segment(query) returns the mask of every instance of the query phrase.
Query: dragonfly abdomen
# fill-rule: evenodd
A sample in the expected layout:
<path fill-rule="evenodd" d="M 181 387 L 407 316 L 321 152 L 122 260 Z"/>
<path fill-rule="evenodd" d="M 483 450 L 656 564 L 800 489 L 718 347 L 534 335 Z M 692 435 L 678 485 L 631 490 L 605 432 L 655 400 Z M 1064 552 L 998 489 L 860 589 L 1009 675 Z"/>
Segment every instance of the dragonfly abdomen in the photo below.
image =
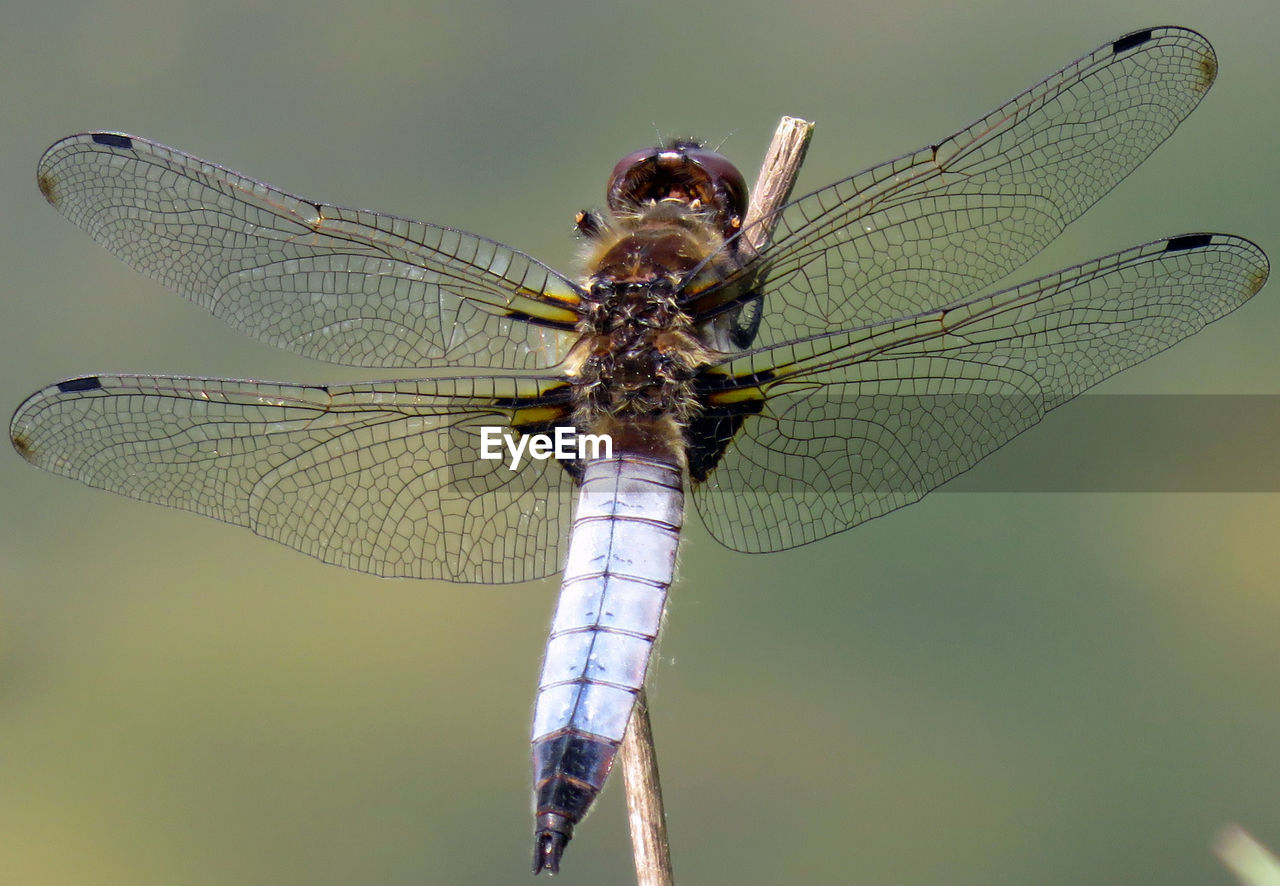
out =
<path fill-rule="evenodd" d="M 668 586 L 672 579 L 683 513 L 682 467 L 677 460 L 625 452 L 587 462 L 572 531 L 560 598 L 548 643 L 535 711 L 532 738 L 537 823 L 534 869 L 556 871 L 564 845 L 604 784 L 628 724 L 637 694 L 643 686 L 651 650 L 658 634 Z"/>

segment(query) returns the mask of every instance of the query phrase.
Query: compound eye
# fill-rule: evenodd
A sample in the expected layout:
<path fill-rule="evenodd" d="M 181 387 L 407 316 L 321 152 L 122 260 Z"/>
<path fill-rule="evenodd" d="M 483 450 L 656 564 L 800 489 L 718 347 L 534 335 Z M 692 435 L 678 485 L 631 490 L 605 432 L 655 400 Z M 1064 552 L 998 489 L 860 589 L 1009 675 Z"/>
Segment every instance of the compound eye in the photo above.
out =
<path fill-rule="evenodd" d="M 657 158 L 662 152 L 662 148 L 646 148 L 629 153 L 615 164 L 608 181 L 607 193 L 608 205 L 615 212 L 622 209 L 625 201 L 633 199 L 632 191 L 635 187 L 635 180 L 640 177 L 640 171 L 647 167 L 656 167 Z"/>
<path fill-rule="evenodd" d="M 747 206 L 747 188 L 744 177 L 734 164 L 721 154 L 701 147 L 686 147 L 682 152 L 703 167 L 722 202 L 722 209 L 740 218 L 745 215 Z"/>

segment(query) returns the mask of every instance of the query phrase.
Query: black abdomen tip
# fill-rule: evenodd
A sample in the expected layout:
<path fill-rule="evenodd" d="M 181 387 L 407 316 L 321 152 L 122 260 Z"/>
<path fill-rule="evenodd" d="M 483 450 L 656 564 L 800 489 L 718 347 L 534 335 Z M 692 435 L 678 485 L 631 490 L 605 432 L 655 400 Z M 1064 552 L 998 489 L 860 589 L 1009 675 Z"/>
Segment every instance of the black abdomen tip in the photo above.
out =
<path fill-rule="evenodd" d="M 538 816 L 532 869 L 535 876 L 545 869 L 550 874 L 559 873 L 560 861 L 566 846 L 572 836 L 573 824 L 565 816 L 555 813 L 544 813 Z"/>
<path fill-rule="evenodd" d="M 569 838 L 559 832 L 540 832 L 536 837 L 532 872 L 536 875 L 545 869 L 549 874 L 555 874 L 559 872 L 559 863 Z"/>

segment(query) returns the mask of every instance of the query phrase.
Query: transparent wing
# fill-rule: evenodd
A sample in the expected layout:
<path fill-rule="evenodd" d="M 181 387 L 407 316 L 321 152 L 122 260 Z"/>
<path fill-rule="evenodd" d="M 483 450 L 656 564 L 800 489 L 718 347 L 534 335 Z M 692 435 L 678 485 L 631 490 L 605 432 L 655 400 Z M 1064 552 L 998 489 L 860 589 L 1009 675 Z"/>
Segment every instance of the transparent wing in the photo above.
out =
<path fill-rule="evenodd" d="M 815 541 L 910 503 L 964 470 L 1039 420 L 1047 412 L 1100 381 L 1159 352 L 1235 309 L 1259 290 L 1270 272 L 1265 254 L 1252 242 L 1229 235 L 1195 234 L 1153 242 L 1073 267 L 998 293 L 921 314 L 751 352 L 725 362 L 709 408 L 739 414 L 754 398 L 760 413 L 748 415 L 708 482 L 693 491 L 697 509 L 714 537 L 730 548 L 746 551 L 775 551 Z"/>
<path fill-rule="evenodd" d="M 1216 76 L 1217 61 L 1210 43 L 1192 30 L 1168 27 L 1131 33 L 1083 57 L 946 140 L 839 181 L 782 207 L 771 245 L 756 265 L 724 284 L 731 291 L 764 291 L 763 321 L 755 344 L 764 346 L 926 311 L 980 292 L 1023 264 L 1148 157 L 1198 104 Z M 717 301 L 718 288 L 693 298 Z"/>
<path fill-rule="evenodd" d="M 172 148 L 133 136 L 99 132 L 71 136 L 52 145 L 39 162 L 38 186 L 51 204 L 128 265 L 168 286 L 254 338 L 314 358 L 349 365 L 390 368 L 452 366 L 529 369 L 555 365 L 565 345 L 563 330 L 572 328 L 579 292 L 572 282 L 527 255 L 485 238 L 445 227 L 305 200 Z"/>
<path fill-rule="evenodd" d="M 242 526 L 329 563 L 383 575 L 475 582 L 514 582 L 542 577 L 561 568 L 562 531 L 567 527 L 572 481 L 554 461 L 532 461 L 513 473 L 505 461 L 479 458 L 481 426 L 518 427 L 529 409 L 544 418 L 565 408 L 555 380 L 533 376 L 387 382 L 342 386 L 303 386 L 238 380 L 156 376 L 100 375 L 66 381 L 33 394 L 15 413 L 9 430 L 17 451 L 40 468 L 127 496 L 196 512 Z"/>

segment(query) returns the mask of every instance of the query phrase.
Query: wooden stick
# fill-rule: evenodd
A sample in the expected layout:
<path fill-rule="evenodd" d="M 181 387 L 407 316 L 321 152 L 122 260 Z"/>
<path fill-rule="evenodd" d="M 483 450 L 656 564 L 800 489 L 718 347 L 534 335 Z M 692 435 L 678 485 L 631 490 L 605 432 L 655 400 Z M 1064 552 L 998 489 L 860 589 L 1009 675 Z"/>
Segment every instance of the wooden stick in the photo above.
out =
<path fill-rule="evenodd" d="M 1243 886 L 1276 886 L 1280 881 L 1280 860 L 1239 825 L 1234 823 L 1224 826 L 1214 840 L 1213 849 L 1220 860 L 1235 876 Z"/>
<path fill-rule="evenodd" d="M 628 814 L 638 886 L 673 886 L 674 882 L 664 808 L 646 694 L 643 689 L 638 695 L 620 751 Z M 768 242 L 776 221 L 773 213 L 787 201 L 812 134 L 813 124 L 797 118 L 783 117 L 776 131 L 761 168 L 746 216 L 740 251 L 744 245 L 748 256 L 760 252 Z"/>
<path fill-rule="evenodd" d="M 667 830 L 655 749 L 645 690 L 640 690 L 620 750 L 626 795 L 628 819 L 638 886 L 674 886 Z"/>
<path fill-rule="evenodd" d="M 768 242 L 777 220 L 774 214 L 789 198 L 813 132 L 814 123 L 785 115 L 780 121 L 761 167 L 744 221 L 744 230 L 740 247 L 747 246 L 747 255 L 760 252 Z"/>

